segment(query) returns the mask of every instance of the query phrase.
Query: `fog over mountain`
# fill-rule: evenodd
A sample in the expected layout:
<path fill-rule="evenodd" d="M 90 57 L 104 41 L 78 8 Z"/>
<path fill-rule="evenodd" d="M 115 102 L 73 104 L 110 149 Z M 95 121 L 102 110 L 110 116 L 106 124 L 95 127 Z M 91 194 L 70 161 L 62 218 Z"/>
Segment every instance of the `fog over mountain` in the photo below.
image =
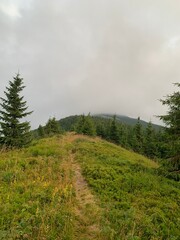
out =
<path fill-rule="evenodd" d="M 135 117 L 141 116 L 144 120 L 159 123 L 158 119 L 153 116 L 163 114 L 167 111 L 158 100 L 164 96 L 176 90 L 172 83 L 179 82 L 180 76 L 180 16 L 179 12 L 180 2 L 176 0 L 87 0 L 0 0 L 0 96 L 3 96 L 3 92 L 14 75 L 19 71 L 24 80 L 26 87 L 23 92 L 28 103 L 30 109 L 35 111 L 29 118 L 33 128 L 45 123 L 50 116 L 54 116 L 58 119 L 69 115 L 85 113 L 115 113 Z"/>

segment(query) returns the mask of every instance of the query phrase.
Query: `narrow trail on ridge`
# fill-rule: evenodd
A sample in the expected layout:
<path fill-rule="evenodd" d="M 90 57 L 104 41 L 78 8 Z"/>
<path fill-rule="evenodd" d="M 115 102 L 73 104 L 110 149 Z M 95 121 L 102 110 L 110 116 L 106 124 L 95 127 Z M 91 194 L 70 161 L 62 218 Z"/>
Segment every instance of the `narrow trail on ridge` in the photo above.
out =
<path fill-rule="evenodd" d="M 82 174 L 81 166 L 80 165 L 76 159 L 76 154 L 71 151 L 69 154 L 69 158 L 66 163 L 70 166 L 69 167 L 73 173 L 73 185 L 75 192 L 76 199 L 76 203 L 73 210 L 74 211 L 75 219 L 75 234 L 74 239 L 80 239 L 87 240 L 96 239 L 98 240 L 103 239 L 101 236 L 100 222 L 101 216 L 101 210 L 97 203 L 97 201 L 95 197 L 91 192 L 89 188 L 87 183 Z M 66 142 L 72 144 L 75 140 L 80 139 L 87 139 L 87 137 L 80 135 L 72 135 L 72 134 L 66 136 Z"/>

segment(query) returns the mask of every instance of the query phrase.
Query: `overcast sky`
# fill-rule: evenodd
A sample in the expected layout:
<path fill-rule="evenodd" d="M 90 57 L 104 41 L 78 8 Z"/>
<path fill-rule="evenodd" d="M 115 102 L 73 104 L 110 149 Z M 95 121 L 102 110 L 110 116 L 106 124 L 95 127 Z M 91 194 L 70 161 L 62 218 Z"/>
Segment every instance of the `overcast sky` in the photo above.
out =
<path fill-rule="evenodd" d="M 137 118 L 138 116 L 147 121 L 151 120 L 156 123 L 160 121 L 153 116 L 163 114 L 167 111 L 158 100 L 164 96 L 170 94 L 176 90 L 172 83 L 179 82 L 180 76 L 180 1 L 176 0 L 0 0 L 0 96 L 3 96 L 3 92 L 8 83 L 19 70 L 26 87 L 23 93 L 30 109 L 35 111 L 29 118 L 32 128 L 47 122 L 48 118 L 54 116 L 58 119 L 69 115 L 87 113 L 114 113 Z"/>

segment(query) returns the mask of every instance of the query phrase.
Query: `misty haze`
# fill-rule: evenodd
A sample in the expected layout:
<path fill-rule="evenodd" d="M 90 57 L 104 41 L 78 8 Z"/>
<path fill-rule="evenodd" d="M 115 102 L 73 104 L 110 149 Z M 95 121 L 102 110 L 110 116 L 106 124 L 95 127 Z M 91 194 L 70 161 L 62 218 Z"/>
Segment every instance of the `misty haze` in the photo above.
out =
<path fill-rule="evenodd" d="M 124 115 L 135 118 L 139 116 L 146 121 L 162 124 L 155 116 L 166 113 L 166 109 L 158 100 L 175 90 L 172 83 L 179 82 L 180 70 L 179 66 L 180 56 L 180 19 L 179 10 L 180 4 L 177 0 L 167 1 L 161 0 L 151 1 L 136 0 L 132 1 L 118 0 L 97 0 L 62 0 L 58 1 L 42 0 L 31 0 L 27 1 L 19 0 L 0 0 L 0 50 L 1 54 L 0 65 L 0 76 L 1 80 L 0 95 L 2 96 L 5 87 L 18 70 L 24 79 L 26 87 L 25 92 L 29 107 L 35 111 L 29 118 L 33 128 L 45 123 L 50 116 L 59 119 L 70 115 L 88 113 L 94 114 L 99 113 L 107 113 Z"/>

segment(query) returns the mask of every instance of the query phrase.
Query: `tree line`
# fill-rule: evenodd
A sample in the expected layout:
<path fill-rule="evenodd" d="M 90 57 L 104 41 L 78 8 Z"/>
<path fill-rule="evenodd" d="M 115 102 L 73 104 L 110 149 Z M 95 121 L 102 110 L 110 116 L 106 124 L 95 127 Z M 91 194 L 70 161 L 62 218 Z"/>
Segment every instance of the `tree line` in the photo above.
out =
<path fill-rule="evenodd" d="M 132 149 L 134 151 L 138 153 L 143 154 L 151 158 L 167 158 L 167 152 L 169 152 L 168 147 L 165 143 L 164 138 L 165 140 L 165 133 L 163 127 L 158 130 L 154 129 L 154 128 L 151 122 L 148 123 L 147 127 L 143 127 L 140 121 L 140 118 L 137 119 L 137 122 L 134 127 L 117 121 L 115 114 L 113 119 L 105 119 L 98 117 L 90 116 L 90 114 L 87 116 L 83 115 L 79 116 L 69 117 L 63 121 L 63 128 L 67 131 L 74 131 L 80 134 L 83 134 L 91 136 L 98 136 L 109 141 L 122 146 L 128 149 Z"/>

